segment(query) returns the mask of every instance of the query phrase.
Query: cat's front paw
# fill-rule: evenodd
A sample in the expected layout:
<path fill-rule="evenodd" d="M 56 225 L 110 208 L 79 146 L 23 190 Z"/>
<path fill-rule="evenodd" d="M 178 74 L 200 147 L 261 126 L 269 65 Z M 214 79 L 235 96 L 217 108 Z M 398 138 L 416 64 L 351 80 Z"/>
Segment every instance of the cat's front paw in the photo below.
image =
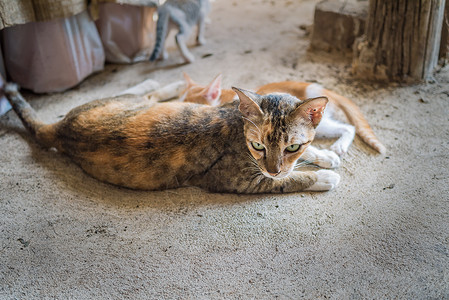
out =
<path fill-rule="evenodd" d="M 337 140 L 330 148 L 330 149 L 340 156 L 344 155 L 348 150 L 349 146 L 349 145 L 344 144 L 338 141 Z"/>
<path fill-rule="evenodd" d="M 306 189 L 304 190 L 307 191 L 326 191 L 330 190 L 334 188 L 339 184 L 340 180 L 340 175 L 333 171 L 329 170 L 320 170 L 315 172 L 317 176 L 317 180 L 313 185 Z"/>
<path fill-rule="evenodd" d="M 335 152 L 330 150 L 323 149 L 318 152 L 317 151 L 315 161 L 313 161 L 313 163 L 323 168 L 335 168 L 339 167 L 341 163 L 341 159 L 340 158 Z"/>

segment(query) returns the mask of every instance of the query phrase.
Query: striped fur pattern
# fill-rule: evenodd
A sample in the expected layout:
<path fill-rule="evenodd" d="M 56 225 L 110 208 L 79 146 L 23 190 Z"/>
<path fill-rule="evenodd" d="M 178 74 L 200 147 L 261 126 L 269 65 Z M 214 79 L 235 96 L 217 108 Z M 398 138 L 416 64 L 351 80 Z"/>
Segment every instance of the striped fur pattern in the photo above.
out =
<path fill-rule="evenodd" d="M 167 54 L 165 51 L 165 40 L 171 28 L 177 28 L 178 32 L 176 36 L 176 43 L 185 61 L 190 63 L 194 61 L 194 56 L 191 54 L 186 45 L 187 40 L 192 32 L 195 25 L 198 25 L 197 43 L 202 46 L 205 42 L 204 34 L 205 26 L 205 20 L 206 16 L 210 10 L 210 5 L 209 0 L 167 0 L 163 5 L 158 8 L 158 19 L 156 27 L 156 34 L 155 47 L 150 57 L 150 61 L 154 61 L 162 55 L 163 60 L 167 58 Z"/>
<path fill-rule="evenodd" d="M 67 155 L 87 173 L 102 181 L 132 189 L 157 190 L 189 186 L 196 186 L 212 192 L 247 193 L 270 193 L 293 192 L 305 190 L 330 190 L 338 184 L 339 176 L 334 171 L 325 170 L 300 172 L 295 170 L 296 160 L 309 145 L 315 134 L 315 130 L 327 101 L 324 97 L 302 101 L 289 95 L 268 95 L 262 96 L 240 89 L 235 89 L 241 99 L 221 106 L 212 106 L 180 102 L 156 103 L 148 101 L 146 95 L 125 95 L 93 101 L 73 109 L 60 121 L 53 124 L 44 124 L 38 120 L 34 111 L 17 90 L 17 86 L 9 84 L 5 89 L 6 95 L 25 126 L 41 145 L 48 148 L 52 147 Z"/>

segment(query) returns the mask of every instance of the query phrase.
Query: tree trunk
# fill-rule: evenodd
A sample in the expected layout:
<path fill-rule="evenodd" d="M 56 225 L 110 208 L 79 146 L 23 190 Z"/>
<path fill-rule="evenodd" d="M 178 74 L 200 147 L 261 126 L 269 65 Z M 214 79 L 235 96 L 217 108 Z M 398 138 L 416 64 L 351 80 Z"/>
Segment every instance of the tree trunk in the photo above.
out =
<path fill-rule="evenodd" d="M 447 0 L 446 2 L 445 9 L 442 28 L 441 38 L 440 49 L 439 58 L 442 65 L 444 65 L 448 62 L 449 58 L 449 3 Z"/>
<path fill-rule="evenodd" d="M 444 0 L 370 0 L 370 4 L 365 34 L 356 41 L 354 50 L 353 71 L 357 77 L 371 80 L 415 82 L 430 79 L 434 68 L 437 64 L 440 45 L 440 41 L 444 11 Z"/>

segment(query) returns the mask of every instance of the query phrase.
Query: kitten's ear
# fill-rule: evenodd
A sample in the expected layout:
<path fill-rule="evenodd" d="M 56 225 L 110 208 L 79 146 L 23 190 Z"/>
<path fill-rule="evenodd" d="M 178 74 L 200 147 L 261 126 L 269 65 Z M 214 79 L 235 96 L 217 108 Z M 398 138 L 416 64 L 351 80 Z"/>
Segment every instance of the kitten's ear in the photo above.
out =
<path fill-rule="evenodd" d="M 221 92 L 221 79 L 222 77 L 220 73 L 204 90 L 204 94 L 206 99 L 209 104 L 213 106 L 218 104 L 220 100 Z"/>
<path fill-rule="evenodd" d="M 305 100 L 304 102 L 297 107 L 293 113 L 293 118 L 301 117 L 305 119 L 310 121 L 312 126 L 315 128 L 319 125 L 328 101 L 327 97 L 316 97 L 318 98 L 313 98 Z"/>
<path fill-rule="evenodd" d="M 263 115 L 263 113 L 261 109 L 257 103 L 256 100 L 259 96 L 258 94 L 245 90 L 234 87 L 231 88 L 237 93 L 237 94 L 240 100 L 239 109 L 243 116 L 248 118 L 250 119 L 260 117 L 264 116 Z"/>
<path fill-rule="evenodd" d="M 192 86 L 197 85 L 191 78 L 187 73 L 183 72 L 183 76 L 187 85 L 187 88 L 190 88 Z"/>

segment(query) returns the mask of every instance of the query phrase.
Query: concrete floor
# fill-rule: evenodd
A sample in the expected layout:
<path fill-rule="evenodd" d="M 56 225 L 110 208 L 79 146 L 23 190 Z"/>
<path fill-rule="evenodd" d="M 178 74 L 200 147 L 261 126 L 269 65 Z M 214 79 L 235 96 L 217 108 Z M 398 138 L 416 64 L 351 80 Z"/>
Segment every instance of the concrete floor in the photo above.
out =
<path fill-rule="evenodd" d="M 76 106 L 97 98 L 110 96 L 149 77 L 164 84 L 180 79 L 183 70 L 200 83 L 206 83 L 219 73 L 224 74 L 224 87 L 235 86 L 250 89 L 269 82 L 291 79 L 317 82 L 353 99 L 359 105 L 377 134 L 388 148 L 387 155 L 376 154 L 357 138 L 337 171 L 343 179 L 337 189 L 330 192 L 251 196 L 212 194 L 193 188 L 155 192 L 132 191 L 102 183 L 85 174 L 65 156 L 41 148 L 30 139 L 13 112 L 0 119 L 0 299 L 297 299 L 301 298 L 370 299 L 388 298 L 409 299 L 449 299 L 449 162 L 449 71 L 445 69 L 436 74 L 436 82 L 411 86 L 387 86 L 357 81 L 350 75 L 350 61 L 330 55 L 306 52 L 309 39 L 298 26 L 312 23 L 315 1 L 220 1 L 213 2 L 212 22 L 207 28 L 207 44 L 192 50 L 197 59 L 194 64 L 171 67 L 182 62 L 177 49 L 170 49 L 170 59 L 162 64 L 139 63 L 134 65 L 108 65 L 102 73 L 93 75 L 73 90 L 51 95 L 26 94 L 42 119 L 50 123 Z M 327 148 L 330 142 L 320 141 L 316 145 Z"/>

